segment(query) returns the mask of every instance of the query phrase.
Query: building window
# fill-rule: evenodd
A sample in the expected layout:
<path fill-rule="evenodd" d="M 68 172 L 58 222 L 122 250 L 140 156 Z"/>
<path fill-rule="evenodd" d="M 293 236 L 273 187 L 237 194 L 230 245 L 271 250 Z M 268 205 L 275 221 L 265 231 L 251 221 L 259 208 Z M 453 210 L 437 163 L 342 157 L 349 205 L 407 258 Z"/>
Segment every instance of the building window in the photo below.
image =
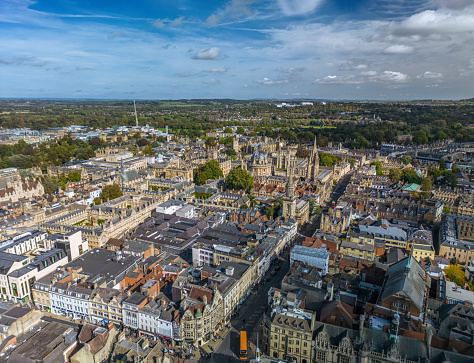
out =
<path fill-rule="evenodd" d="M 338 362 L 341 363 L 350 363 L 351 361 L 351 359 L 349 357 L 345 356 L 339 356 Z"/>
<path fill-rule="evenodd" d="M 319 360 L 325 361 L 326 359 L 326 352 L 317 351 L 316 354 L 316 359 Z"/>

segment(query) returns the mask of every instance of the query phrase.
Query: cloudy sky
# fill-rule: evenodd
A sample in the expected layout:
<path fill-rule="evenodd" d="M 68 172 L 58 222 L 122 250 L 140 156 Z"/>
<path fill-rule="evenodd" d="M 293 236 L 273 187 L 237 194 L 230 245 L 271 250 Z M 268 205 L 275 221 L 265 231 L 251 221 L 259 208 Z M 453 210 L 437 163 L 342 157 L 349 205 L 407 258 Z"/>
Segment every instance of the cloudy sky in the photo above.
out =
<path fill-rule="evenodd" d="M 179 0 L 0 0 L 0 97 L 143 99 L 220 98 L 250 99 L 257 98 L 371 99 L 458 99 L 474 97 L 474 0 Z"/>

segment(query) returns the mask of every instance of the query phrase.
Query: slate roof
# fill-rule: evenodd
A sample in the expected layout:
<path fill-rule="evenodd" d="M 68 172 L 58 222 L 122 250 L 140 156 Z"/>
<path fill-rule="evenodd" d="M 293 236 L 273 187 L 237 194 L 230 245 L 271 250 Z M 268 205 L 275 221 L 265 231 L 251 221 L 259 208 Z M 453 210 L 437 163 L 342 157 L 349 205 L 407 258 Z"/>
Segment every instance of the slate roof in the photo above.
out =
<path fill-rule="evenodd" d="M 388 268 L 386 272 L 384 286 L 381 295 L 381 301 L 393 295 L 402 293 L 413 302 L 419 311 L 422 311 L 424 297 L 425 295 L 425 272 L 420 264 L 411 256 L 395 263 Z"/>

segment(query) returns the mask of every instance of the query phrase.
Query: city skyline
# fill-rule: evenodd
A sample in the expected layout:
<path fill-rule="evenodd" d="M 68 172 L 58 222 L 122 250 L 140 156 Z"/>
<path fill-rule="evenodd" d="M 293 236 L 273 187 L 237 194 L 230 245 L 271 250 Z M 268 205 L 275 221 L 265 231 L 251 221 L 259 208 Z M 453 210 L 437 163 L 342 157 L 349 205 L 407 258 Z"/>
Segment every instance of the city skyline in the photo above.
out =
<path fill-rule="evenodd" d="M 0 55 L 1 98 L 85 98 L 108 99 L 250 98 L 303 99 L 460 99 L 473 97 L 474 63 L 474 4 L 467 0 L 393 0 L 332 1 L 326 0 L 278 0 L 182 1 L 96 2 L 5 0 L 0 6 L 0 41 L 2 48 Z"/>

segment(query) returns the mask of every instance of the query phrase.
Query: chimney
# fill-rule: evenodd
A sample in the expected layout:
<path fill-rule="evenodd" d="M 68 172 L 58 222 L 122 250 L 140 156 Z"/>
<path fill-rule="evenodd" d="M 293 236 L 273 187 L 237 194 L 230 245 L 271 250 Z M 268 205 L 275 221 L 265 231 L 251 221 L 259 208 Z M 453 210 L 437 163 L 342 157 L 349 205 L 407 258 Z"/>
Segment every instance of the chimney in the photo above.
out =
<path fill-rule="evenodd" d="M 232 266 L 228 266 L 225 271 L 226 275 L 232 276 L 234 272 L 234 267 Z"/>

